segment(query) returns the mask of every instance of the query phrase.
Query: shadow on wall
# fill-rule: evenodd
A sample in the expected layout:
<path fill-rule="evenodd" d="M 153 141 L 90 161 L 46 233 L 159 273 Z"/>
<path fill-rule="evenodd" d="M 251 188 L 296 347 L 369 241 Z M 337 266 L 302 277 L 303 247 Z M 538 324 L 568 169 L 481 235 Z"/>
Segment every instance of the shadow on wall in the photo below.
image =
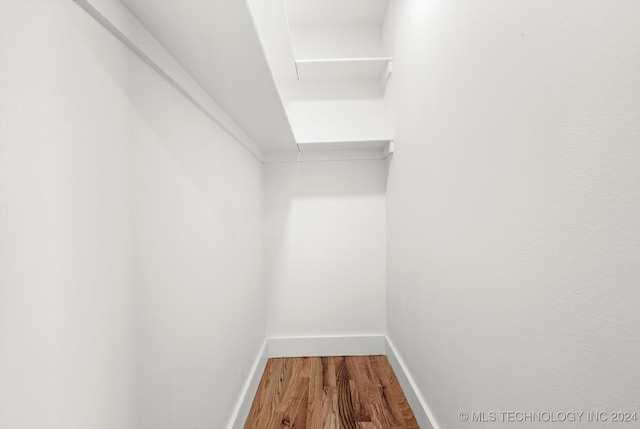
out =
<path fill-rule="evenodd" d="M 304 162 L 300 163 L 270 164 L 264 166 L 265 176 L 265 191 L 270 196 L 291 198 L 291 200 L 309 198 L 333 198 L 384 194 L 386 186 L 386 171 L 384 161 L 378 160 L 368 161 Z"/>
<path fill-rule="evenodd" d="M 385 202 L 386 169 L 384 160 L 369 161 L 327 162 L 288 164 L 269 164 L 264 166 L 264 232 L 263 251 L 267 309 L 267 336 L 299 336 L 377 334 L 383 332 L 386 323 L 384 298 L 385 288 Z"/>

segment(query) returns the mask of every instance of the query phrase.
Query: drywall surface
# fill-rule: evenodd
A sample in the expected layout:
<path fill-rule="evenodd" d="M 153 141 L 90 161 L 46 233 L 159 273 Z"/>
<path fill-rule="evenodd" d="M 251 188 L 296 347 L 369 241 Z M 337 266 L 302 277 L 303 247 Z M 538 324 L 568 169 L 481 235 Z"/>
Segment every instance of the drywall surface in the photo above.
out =
<path fill-rule="evenodd" d="M 384 333 L 386 324 L 385 309 L 385 172 L 383 161 L 352 161 L 348 162 L 328 162 L 264 164 L 264 271 L 268 337 L 301 337 L 376 334 Z"/>
<path fill-rule="evenodd" d="M 262 207 L 261 164 L 224 132 L 157 75 L 141 67 L 136 72 L 132 94 L 141 122 L 135 129 L 135 204 L 137 311 L 137 357 L 140 428 L 157 429 L 224 427 L 238 398 L 265 337 L 265 322 L 261 264 L 261 237 Z"/>
<path fill-rule="evenodd" d="M 133 318 L 132 153 L 128 122 L 132 109 L 121 86 L 126 83 L 129 54 L 75 3 L 63 1 L 4 1 L 0 1 L 0 116 L 1 120 L 0 147 L 0 312 L 0 427 L 8 429 L 91 429 L 135 428 L 135 391 Z"/>
<path fill-rule="evenodd" d="M 0 426 L 7 429 L 168 428 L 225 427 L 265 336 L 261 254 L 262 191 L 260 163 L 72 1 L 2 1 L 2 149 L 1 216 L 2 332 Z"/>
<path fill-rule="evenodd" d="M 515 427 L 526 415 L 503 415 L 499 412 L 538 412 L 537 417 L 563 419 L 562 412 L 585 413 L 551 423 L 525 423 L 530 427 L 578 428 L 639 427 L 639 422 L 613 423 L 610 412 L 640 412 L 640 176 L 640 2 L 558 2 L 392 1 L 386 21 L 386 36 L 395 69 L 386 94 L 387 107 L 393 110 L 396 149 L 387 188 L 388 332 L 441 428 Z M 605 412 L 606 422 L 588 422 L 588 412 Z M 469 413 L 470 422 L 461 422 L 460 412 Z"/>
<path fill-rule="evenodd" d="M 366 58 L 382 56 L 382 25 L 336 25 L 334 26 L 295 26 L 290 28 L 292 48 L 296 59 L 325 59 L 348 58 Z"/>
<path fill-rule="evenodd" d="M 309 82 L 286 80 L 281 80 L 280 86 L 291 125 L 298 142 L 339 141 L 377 139 L 385 137 L 384 123 L 384 104 L 381 90 L 377 83 L 357 82 L 350 81 L 342 82 L 321 81 Z"/>

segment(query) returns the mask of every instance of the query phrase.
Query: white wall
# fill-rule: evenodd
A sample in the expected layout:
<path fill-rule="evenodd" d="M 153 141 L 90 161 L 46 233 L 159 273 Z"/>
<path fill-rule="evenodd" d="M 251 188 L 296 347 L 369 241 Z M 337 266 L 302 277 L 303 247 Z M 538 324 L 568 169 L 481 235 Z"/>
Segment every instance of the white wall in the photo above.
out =
<path fill-rule="evenodd" d="M 379 139 L 385 136 L 384 104 L 382 91 L 377 82 L 335 81 L 302 81 L 285 79 L 279 82 L 279 86 L 285 105 L 292 129 L 298 142 L 337 141 Z"/>
<path fill-rule="evenodd" d="M 385 137 L 384 128 L 384 105 L 382 99 L 360 99 L 344 100 L 334 99 L 332 100 L 298 100 L 288 103 L 287 110 L 296 138 L 298 142 L 348 141 L 355 140 L 380 139 Z"/>
<path fill-rule="evenodd" d="M 132 95 L 141 123 L 135 130 L 135 221 L 136 231 L 137 339 L 138 401 L 141 419 L 138 427 L 151 429 L 200 428 L 222 428 L 235 404 L 265 336 L 265 321 L 261 263 L 261 237 L 262 205 L 261 164 L 223 131 L 159 77 L 146 70 L 138 70 Z"/>
<path fill-rule="evenodd" d="M 91 429 L 135 428 L 135 396 L 133 317 L 132 154 L 129 121 L 132 109 L 122 88 L 127 82 L 128 53 L 73 2 L 0 1 L 1 168 L 0 259 L 1 290 L 0 427 L 7 429 Z"/>
<path fill-rule="evenodd" d="M 298 27 L 294 26 L 290 28 L 292 48 L 296 59 L 321 59 L 373 57 L 382 57 L 382 29 L 380 25 L 336 25 L 334 26 L 304 26 Z"/>
<path fill-rule="evenodd" d="M 261 286 L 261 165 L 77 5 L 69 1 L 1 1 L 2 152 L 1 213 L 1 295 L 0 426 L 7 429 L 168 428 L 224 427 L 265 336 L 263 291 Z"/>
<path fill-rule="evenodd" d="M 442 428 L 473 427 L 512 427 L 514 423 L 490 423 L 462 424 L 457 417 L 460 411 L 640 411 L 640 314 L 640 203 L 640 144 L 640 2 L 449 2 L 393 1 L 385 25 L 394 60 L 394 73 L 387 91 L 388 109 L 395 109 L 395 151 L 387 192 L 388 331 Z M 553 427 L 619 427 L 620 423 L 553 423 Z"/>
<path fill-rule="evenodd" d="M 385 204 L 384 189 L 386 176 L 383 161 L 353 161 L 349 162 L 329 162 L 268 164 L 264 165 L 264 271 L 268 337 L 288 337 L 359 335 L 384 333 L 386 324 L 385 301 Z"/>

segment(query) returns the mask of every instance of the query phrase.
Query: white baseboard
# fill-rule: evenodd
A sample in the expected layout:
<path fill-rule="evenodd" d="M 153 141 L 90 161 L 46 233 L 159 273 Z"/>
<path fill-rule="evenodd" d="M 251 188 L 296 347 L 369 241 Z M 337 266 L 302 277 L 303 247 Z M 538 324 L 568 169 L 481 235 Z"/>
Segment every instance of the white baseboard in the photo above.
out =
<path fill-rule="evenodd" d="M 440 429 L 431 410 L 418 389 L 416 384 L 400 356 L 390 340 L 386 336 L 386 341 L 387 349 L 385 354 L 400 384 L 419 425 L 420 429 Z"/>
<path fill-rule="evenodd" d="M 384 335 L 372 335 L 370 336 L 345 336 L 323 337 L 275 338 L 269 339 L 269 357 L 289 357 L 312 356 L 378 355 L 385 354 L 386 350 L 386 341 Z"/>
<path fill-rule="evenodd" d="M 247 418 L 268 358 L 277 357 L 322 356 L 386 355 L 421 429 L 440 429 L 431 411 L 417 388 L 415 383 L 398 353 L 389 339 L 383 335 L 365 336 L 321 337 L 275 338 L 266 339 L 262 346 L 246 382 L 227 429 L 243 429 L 245 422 Z"/>
<path fill-rule="evenodd" d="M 262 375 L 264 372 L 268 358 L 268 340 L 265 340 L 262 345 L 241 392 L 240 396 L 232 415 L 227 425 L 227 429 L 243 429 L 259 385 Z"/>

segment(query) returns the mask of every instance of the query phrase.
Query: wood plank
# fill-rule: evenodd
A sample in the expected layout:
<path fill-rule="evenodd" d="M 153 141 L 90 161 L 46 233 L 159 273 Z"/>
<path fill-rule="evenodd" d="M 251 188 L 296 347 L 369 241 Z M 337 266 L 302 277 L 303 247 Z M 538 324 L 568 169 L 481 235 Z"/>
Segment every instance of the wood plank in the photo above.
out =
<path fill-rule="evenodd" d="M 331 386 L 336 387 L 335 370 L 335 366 L 334 357 L 322 357 L 323 373 L 323 386 Z"/>
<path fill-rule="evenodd" d="M 322 401 L 324 389 L 323 388 L 323 374 L 324 374 L 322 361 L 320 357 L 310 357 L 310 367 L 309 369 L 310 373 L 309 396 L 309 403 L 313 403 L 315 401 Z"/>
<path fill-rule="evenodd" d="M 388 372 L 385 369 L 385 364 L 388 365 L 388 361 L 382 361 L 383 356 L 372 356 L 369 361 L 373 372 L 382 387 L 382 395 L 384 408 L 384 412 L 388 414 L 387 419 L 388 421 L 392 422 L 392 425 L 403 426 L 405 425 L 404 414 L 403 410 L 400 406 L 401 399 L 396 389 L 391 389 Z M 404 398 L 403 393 L 401 396 Z"/>
<path fill-rule="evenodd" d="M 336 380 L 338 395 L 338 408 L 341 424 L 344 429 L 356 429 L 356 422 L 354 418 L 354 409 L 352 404 L 351 391 L 351 386 L 349 382 L 349 374 L 344 357 L 337 362 L 336 373 Z"/>
<path fill-rule="evenodd" d="M 333 386 L 327 386 L 326 394 L 324 400 L 322 404 L 323 420 L 323 424 L 322 429 L 340 429 L 339 417 L 338 410 L 337 387 Z"/>
<path fill-rule="evenodd" d="M 276 408 L 278 415 L 278 419 L 283 428 L 298 428 L 303 429 L 306 425 L 306 410 L 307 406 L 309 385 L 308 368 L 307 362 L 301 359 L 295 359 L 287 358 L 285 361 L 285 371 L 282 380 L 283 391 L 280 401 Z M 302 376 L 307 374 L 307 377 Z"/>
<path fill-rule="evenodd" d="M 265 420 L 265 418 L 271 419 L 275 418 L 275 410 L 279 402 L 278 393 L 278 387 L 284 363 L 282 359 L 269 359 L 262 378 L 247 421 L 246 429 L 258 429 L 262 426 L 271 427 L 271 422 Z"/>
<path fill-rule="evenodd" d="M 317 401 L 308 402 L 307 412 L 306 427 L 310 429 L 315 428 L 323 428 L 323 420 L 322 401 L 318 400 Z"/>
<path fill-rule="evenodd" d="M 309 378 L 310 376 L 310 368 L 311 358 L 307 357 L 296 358 L 297 363 L 297 367 L 299 376 Z"/>
<path fill-rule="evenodd" d="M 378 359 L 383 370 L 386 374 L 389 382 L 389 391 L 394 397 L 403 416 L 407 429 L 419 429 L 417 422 L 404 393 L 390 365 L 386 356 L 379 356 Z"/>
<path fill-rule="evenodd" d="M 369 380 L 361 373 L 359 362 L 361 361 L 360 357 L 349 356 L 345 358 L 350 373 L 353 377 L 352 381 L 353 384 L 352 401 L 354 408 L 354 413 L 358 422 L 371 422 L 371 418 L 366 393 L 366 384 Z"/>
<path fill-rule="evenodd" d="M 255 398 L 247 419 L 247 423 L 254 422 L 258 419 L 259 415 L 264 412 L 265 402 L 268 395 L 270 394 L 271 390 L 267 388 L 272 378 L 272 374 L 274 371 L 277 364 L 276 360 L 272 359 L 268 360 L 262 377 L 259 384 Z M 253 429 L 254 426 L 249 426 L 245 425 L 245 428 L 249 429 Z"/>
<path fill-rule="evenodd" d="M 246 429 L 419 429 L 417 423 L 395 376 L 385 356 L 330 356 L 324 357 L 282 358 L 269 359 L 266 366 L 245 425 Z"/>

